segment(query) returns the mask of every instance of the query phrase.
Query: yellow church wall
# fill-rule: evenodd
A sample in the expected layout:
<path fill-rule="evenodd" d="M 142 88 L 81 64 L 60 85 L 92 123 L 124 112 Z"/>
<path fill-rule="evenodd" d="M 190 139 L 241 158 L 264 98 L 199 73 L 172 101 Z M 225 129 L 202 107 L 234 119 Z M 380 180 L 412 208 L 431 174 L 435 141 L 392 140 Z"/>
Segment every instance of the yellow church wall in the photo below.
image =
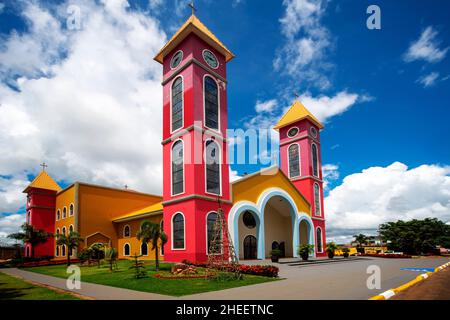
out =
<path fill-rule="evenodd" d="M 85 184 L 80 183 L 78 199 L 79 203 L 78 229 L 81 236 L 85 238 L 85 243 L 91 243 L 90 238 L 86 239 L 91 236 L 105 236 L 111 239 L 111 243 L 113 247 L 117 248 L 121 251 L 118 247 L 118 238 L 113 220 L 128 213 L 161 201 L 161 197 L 126 190 L 122 190 L 103 187 Z M 80 245 L 81 250 L 84 244 Z"/>
<path fill-rule="evenodd" d="M 278 188 L 285 191 L 293 198 L 298 210 L 311 216 L 310 207 L 309 203 L 302 197 L 288 179 L 284 177 L 280 171 L 273 175 L 264 175 L 258 174 L 246 179 L 245 176 L 242 181 L 239 181 L 232 185 L 233 204 L 242 201 L 249 201 L 257 204 L 260 195 L 266 190 L 272 188 Z"/>
<path fill-rule="evenodd" d="M 135 254 L 140 255 L 141 242 L 137 239 L 136 235 L 139 230 L 141 224 L 144 220 L 148 220 L 155 223 L 160 223 L 163 217 L 162 213 L 157 215 L 128 221 L 114 223 L 115 229 L 118 236 L 117 246 L 119 259 L 130 259 Z M 155 250 L 150 249 L 153 248 L 149 242 L 148 247 L 148 255 L 140 258 L 140 259 L 145 260 L 155 260 Z M 124 246 L 127 242 L 130 246 L 130 255 L 125 257 L 124 253 Z M 130 228 L 130 236 L 125 238 L 124 234 L 124 229 L 127 224 Z M 164 260 L 164 256 L 161 255 L 161 249 L 159 255 L 160 260 Z"/>
<path fill-rule="evenodd" d="M 70 226 L 73 226 L 73 230 L 76 231 L 75 217 L 76 211 L 76 204 L 75 197 L 76 191 L 74 186 L 71 186 L 57 194 L 56 201 L 56 208 L 55 217 L 58 210 L 60 211 L 60 219 L 55 221 L 55 228 L 54 233 L 56 236 L 58 229 L 61 234 L 64 227 L 66 230 L 66 234 L 68 234 Z M 58 256 L 56 256 L 56 241 L 55 246 L 54 252 L 56 260 L 65 259 L 67 256 L 62 256 L 61 247 Z M 70 217 L 70 206 L 72 203 L 74 206 L 74 214 Z M 63 209 L 66 208 L 67 212 L 66 218 L 63 218 Z"/>

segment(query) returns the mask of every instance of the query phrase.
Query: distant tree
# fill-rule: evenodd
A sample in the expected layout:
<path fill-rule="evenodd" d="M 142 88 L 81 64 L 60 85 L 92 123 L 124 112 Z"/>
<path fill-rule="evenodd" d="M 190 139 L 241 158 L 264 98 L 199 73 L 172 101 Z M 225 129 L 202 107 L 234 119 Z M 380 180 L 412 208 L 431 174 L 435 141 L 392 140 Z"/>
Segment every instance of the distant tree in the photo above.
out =
<path fill-rule="evenodd" d="M 80 235 L 79 233 L 75 232 L 71 232 L 67 235 L 63 234 L 57 234 L 56 246 L 57 245 L 62 245 L 66 246 L 67 250 L 67 265 L 70 266 L 70 258 L 71 254 L 74 249 L 78 248 L 81 242 L 84 242 L 84 240 Z"/>
<path fill-rule="evenodd" d="M 90 258 L 96 260 L 97 262 L 98 267 L 100 267 L 101 261 L 104 257 L 105 251 L 104 252 L 105 245 L 101 243 L 93 243 L 89 248 Z"/>
<path fill-rule="evenodd" d="M 388 243 L 389 250 L 401 251 L 408 254 L 422 254 L 431 252 L 437 245 L 445 247 L 450 247 L 450 226 L 435 218 L 427 218 L 423 220 L 414 219 L 410 221 L 405 221 L 399 220 L 396 222 L 388 222 L 379 226 L 379 233 L 382 239 Z"/>
<path fill-rule="evenodd" d="M 117 268 L 117 260 L 118 254 L 117 249 L 113 248 L 110 243 L 110 245 L 109 246 L 105 248 L 105 260 L 108 262 L 109 266 L 109 271 L 112 272 L 114 268 Z"/>
<path fill-rule="evenodd" d="M 360 233 L 360 234 L 352 236 L 356 239 L 354 240 L 357 244 L 357 247 L 360 248 L 364 245 L 368 243 L 367 242 L 369 238 L 365 235 Z"/>
<path fill-rule="evenodd" d="M 26 244 L 31 244 L 31 258 L 35 259 L 35 248 L 38 244 L 45 243 L 49 237 L 52 237 L 53 235 L 41 229 L 36 229 L 30 224 L 25 223 L 21 226 L 22 232 L 15 233 L 8 235 L 8 239 L 9 238 L 17 240 L 22 241 Z"/>
<path fill-rule="evenodd" d="M 160 243 L 162 247 L 167 241 L 167 236 L 161 228 L 159 223 L 154 223 L 146 220 L 141 223 L 139 231 L 137 233 L 137 239 L 144 243 L 148 244 L 150 242 L 152 245 L 152 250 L 155 250 L 155 265 L 156 271 L 159 271 L 159 255 L 158 244 Z"/>

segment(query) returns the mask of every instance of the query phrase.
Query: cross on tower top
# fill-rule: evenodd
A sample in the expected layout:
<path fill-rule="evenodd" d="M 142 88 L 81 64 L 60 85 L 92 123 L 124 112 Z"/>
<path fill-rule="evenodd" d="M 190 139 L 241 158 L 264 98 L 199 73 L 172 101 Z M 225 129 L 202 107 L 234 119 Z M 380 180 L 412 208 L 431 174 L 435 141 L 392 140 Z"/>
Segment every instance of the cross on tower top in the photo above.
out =
<path fill-rule="evenodd" d="M 41 170 L 45 171 L 45 167 L 46 168 L 49 166 L 44 162 L 41 164 L 40 165 L 43 169 Z"/>
<path fill-rule="evenodd" d="M 192 12 L 192 15 L 195 15 L 195 13 L 197 10 L 194 4 L 194 1 L 190 1 L 192 2 L 187 5 L 191 8 Z"/>

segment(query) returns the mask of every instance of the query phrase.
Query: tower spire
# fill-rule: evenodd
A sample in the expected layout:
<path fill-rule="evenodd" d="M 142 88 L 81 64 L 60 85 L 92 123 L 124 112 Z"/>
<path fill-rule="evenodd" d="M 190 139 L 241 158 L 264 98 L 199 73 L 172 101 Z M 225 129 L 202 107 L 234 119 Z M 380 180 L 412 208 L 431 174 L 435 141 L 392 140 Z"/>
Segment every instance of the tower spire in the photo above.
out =
<path fill-rule="evenodd" d="M 48 166 L 44 161 L 43 163 L 39 165 L 42 167 L 42 171 L 46 171 L 45 170 Z"/>
<path fill-rule="evenodd" d="M 195 13 L 197 10 L 194 4 L 194 1 L 190 1 L 192 2 L 187 5 L 191 8 L 192 12 L 192 15 L 195 16 Z"/>

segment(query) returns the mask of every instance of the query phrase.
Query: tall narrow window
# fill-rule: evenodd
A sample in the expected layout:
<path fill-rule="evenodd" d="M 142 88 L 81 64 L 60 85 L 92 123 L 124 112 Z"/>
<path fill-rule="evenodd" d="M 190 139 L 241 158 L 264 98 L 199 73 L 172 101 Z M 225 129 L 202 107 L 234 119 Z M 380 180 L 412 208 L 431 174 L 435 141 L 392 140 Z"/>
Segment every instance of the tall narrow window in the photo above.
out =
<path fill-rule="evenodd" d="M 209 76 L 204 77 L 204 101 L 205 111 L 204 109 L 205 115 L 205 125 L 209 128 L 219 130 L 219 103 L 218 90 L 218 86 L 215 80 Z"/>
<path fill-rule="evenodd" d="M 289 147 L 288 151 L 289 165 L 289 176 L 290 178 L 297 177 L 300 175 L 300 171 L 299 152 L 299 148 L 298 144 L 293 144 Z"/>
<path fill-rule="evenodd" d="M 62 213 L 62 217 L 64 220 L 67 216 L 67 209 L 68 208 L 64 207 Z"/>
<path fill-rule="evenodd" d="M 66 229 L 64 226 L 62 229 L 62 233 L 65 237 L 66 233 Z"/>
<path fill-rule="evenodd" d="M 127 242 L 124 246 L 124 251 L 123 255 L 125 256 L 129 256 L 130 254 L 130 246 Z"/>
<path fill-rule="evenodd" d="M 319 176 L 318 173 L 318 157 L 317 148 L 316 144 L 312 144 L 312 148 L 311 146 L 312 151 L 312 155 L 313 175 L 317 177 Z"/>
<path fill-rule="evenodd" d="M 124 228 L 123 232 L 123 236 L 126 237 L 130 237 L 130 226 L 128 225 L 127 224 Z"/>
<path fill-rule="evenodd" d="M 27 214 L 27 223 L 30 224 L 31 224 L 31 211 L 28 211 Z"/>
<path fill-rule="evenodd" d="M 314 185 L 314 196 L 315 214 L 317 216 L 321 216 L 321 209 L 320 192 L 320 188 L 318 184 L 316 182 Z"/>
<path fill-rule="evenodd" d="M 176 195 L 184 192 L 184 172 L 183 149 L 183 143 L 179 140 L 173 144 L 172 149 L 172 195 Z"/>
<path fill-rule="evenodd" d="M 73 233 L 74 231 L 74 229 L 73 225 L 70 225 L 69 228 L 69 234 Z"/>
<path fill-rule="evenodd" d="M 183 124 L 183 81 L 181 77 L 179 77 L 172 83 L 171 112 L 171 118 L 172 132 L 176 130 L 181 128 Z"/>
<path fill-rule="evenodd" d="M 64 258 L 66 255 L 66 246 L 64 245 L 61 246 L 62 250 L 62 254 L 61 254 Z"/>
<path fill-rule="evenodd" d="M 184 249 L 185 247 L 185 226 L 184 217 L 181 213 L 177 213 L 173 218 L 172 233 L 172 237 L 173 249 Z"/>
<path fill-rule="evenodd" d="M 58 257 L 59 255 L 59 246 L 56 246 L 56 252 L 55 256 Z"/>
<path fill-rule="evenodd" d="M 56 218 L 57 221 L 60 220 L 61 216 L 59 208 L 57 211 Z"/>
<path fill-rule="evenodd" d="M 141 246 L 141 255 L 146 256 L 148 255 L 148 247 L 147 243 L 142 243 Z"/>
<path fill-rule="evenodd" d="M 74 212 L 74 205 L 72 204 L 70 204 L 69 209 L 69 216 L 73 216 Z"/>
<path fill-rule="evenodd" d="M 317 228 L 317 234 L 316 238 L 317 244 L 317 250 L 318 252 L 322 252 L 323 251 L 322 244 L 322 232 L 321 228 Z"/>
<path fill-rule="evenodd" d="M 211 253 L 211 248 L 212 240 L 213 242 L 215 236 L 214 231 L 214 227 L 216 223 L 218 216 L 216 212 L 212 212 L 208 214 L 207 219 L 207 249 L 208 253 Z M 216 251 L 218 250 L 213 250 L 214 253 L 220 253 Z M 219 236 L 221 237 L 222 235 L 220 234 Z"/>
<path fill-rule="evenodd" d="M 206 192 L 219 195 L 221 191 L 220 188 L 220 152 L 218 144 L 211 140 L 206 142 L 205 149 L 206 157 L 205 155 L 206 167 L 205 165 L 206 171 Z"/>
<path fill-rule="evenodd" d="M 161 256 L 164 256 L 164 246 L 162 243 L 160 249 Z M 162 219 L 160 225 L 161 232 L 165 231 L 164 230 L 164 223 Z"/>

